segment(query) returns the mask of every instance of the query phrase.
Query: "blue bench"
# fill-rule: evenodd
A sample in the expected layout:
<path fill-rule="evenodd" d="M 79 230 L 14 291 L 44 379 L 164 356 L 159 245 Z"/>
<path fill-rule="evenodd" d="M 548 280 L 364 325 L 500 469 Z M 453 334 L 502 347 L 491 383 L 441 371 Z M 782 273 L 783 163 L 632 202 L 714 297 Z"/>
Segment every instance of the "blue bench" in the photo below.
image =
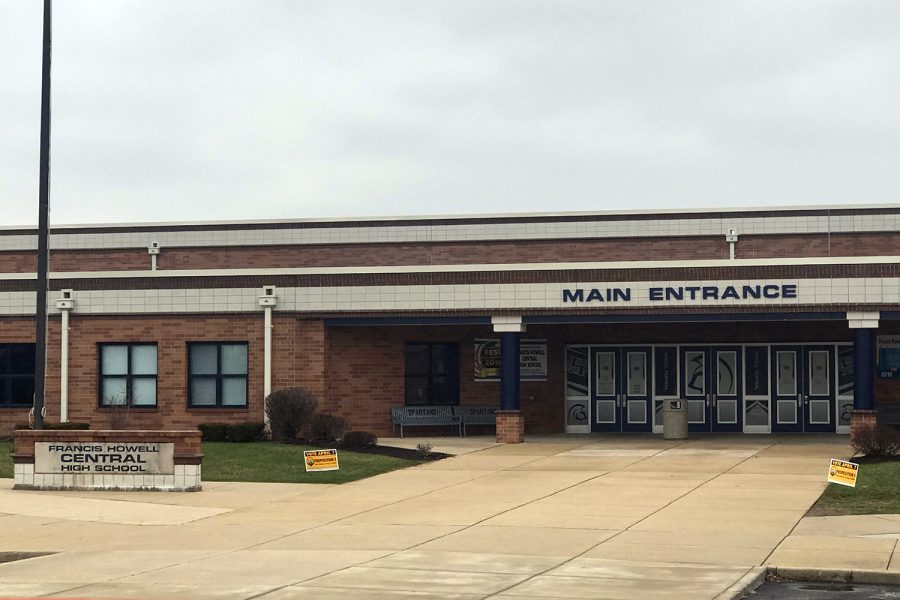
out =
<path fill-rule="evenodd" d="M 463 436 L 467 435 L 466 430 L 467 425 L 489 425 L 496 426 L 496 407 L 486 406 L 458 406 L 457 410 L 461 417 L 462 423 L 462 432 Z"/>
<path fill-rule="evenodd" d="M 404 438 L 404 427 L 415 426 L 448 426 L 456 428 L 460 436 L 466 435 L 466 425 L 496 425 L 495 407 L 479 406 L 410 406 L 393 405 L 391 409 L 392 430 L 395 435 L 399 426 L 400 437 Z"/>
<path fill-rule="evenodd" d="M 452 406 L 391 406 L 392 431 L 396 432 L 396 427 L 399 426 L 400 437 L 404 438 L 404 427 L 415 426 L 448 426 L 457 428 L 458 435 L 462 436 L 462 418 L 457 414 Z"/>

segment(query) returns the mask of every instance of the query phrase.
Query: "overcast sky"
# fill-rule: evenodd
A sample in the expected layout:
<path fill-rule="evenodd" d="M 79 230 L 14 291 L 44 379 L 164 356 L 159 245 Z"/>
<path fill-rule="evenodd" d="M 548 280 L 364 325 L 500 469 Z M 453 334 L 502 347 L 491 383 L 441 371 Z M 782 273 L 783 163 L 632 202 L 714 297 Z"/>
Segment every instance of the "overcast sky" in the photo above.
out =
<path fill-rule="evenodd" d="M 51 223 L 66 223 L 310 217 L 892 202 L 900 199 L 900 1 L 785 1 L 477 1 L 135 0 L 56 0 L 54 10 Z M 40 94 L 41 1 L 0 0 L 0 225 L 36 223 Z"/>

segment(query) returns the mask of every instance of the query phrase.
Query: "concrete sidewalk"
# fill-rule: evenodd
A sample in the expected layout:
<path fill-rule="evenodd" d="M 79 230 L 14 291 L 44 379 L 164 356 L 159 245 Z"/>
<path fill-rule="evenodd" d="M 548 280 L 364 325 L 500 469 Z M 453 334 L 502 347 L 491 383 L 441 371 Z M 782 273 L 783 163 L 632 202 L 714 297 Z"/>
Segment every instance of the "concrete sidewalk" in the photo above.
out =
<path fill-rule="evenodd" d="M 900 515 L 893 514 L 808 517 L 801 520 L 790 536 L 785 539 L 772 554 L 768 561 L 772 566 L 792 568 L 832 570 L 860 570 L 893 573 L 897 575 L 895 582 L 900 583 L 900 554 L 897 547 L 900 539 Z"/>
<path fill-rule="evenodd" d="M 59 554 L 0 564 L 0 596 L 43 596 L 73 598 L 314 599 L 347 598 L 505 598 L 718 598 L 752 569 L 767 563 L 822 491 L 828 458 L 850 455 L 845 436 L 714 436 L 682 442 L 665 441 L 656 436 L 551 436 L 520 445 L 498 446 L 471 440 L 465 455 L 340 486 L 236 483 L 206 483 L 198 494 L 20 492 L 4 479 L 0 493 L 0 551 L 55 551 Z"/>

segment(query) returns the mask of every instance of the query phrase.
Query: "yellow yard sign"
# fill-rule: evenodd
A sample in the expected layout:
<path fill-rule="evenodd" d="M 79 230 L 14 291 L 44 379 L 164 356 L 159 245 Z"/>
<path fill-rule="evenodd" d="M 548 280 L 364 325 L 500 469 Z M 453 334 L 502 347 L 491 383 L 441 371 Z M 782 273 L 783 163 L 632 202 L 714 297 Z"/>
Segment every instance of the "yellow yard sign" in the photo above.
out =
<path fill-rule="evenodd" d="M 856 486 L 859 465 L 858 464 L 835 459 L 831 459 L 828 478 L 827 482 L 852 487 Z"/>
<path fill-rule="evenodd" d="M 312 450 L 304 452 L 304 459 L 307 472 L 316 471 L 330 471 L 339 469 L 338 457 L 336 448 L 326 450 Z"/>

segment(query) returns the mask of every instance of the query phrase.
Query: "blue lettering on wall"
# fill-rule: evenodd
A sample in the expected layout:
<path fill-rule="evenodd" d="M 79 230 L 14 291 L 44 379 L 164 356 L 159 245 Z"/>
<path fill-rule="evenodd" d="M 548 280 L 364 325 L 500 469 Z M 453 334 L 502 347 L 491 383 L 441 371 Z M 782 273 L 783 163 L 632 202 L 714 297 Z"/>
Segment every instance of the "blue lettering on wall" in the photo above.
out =
<path fill-rule="evenodd" d="M 798 284 L 766 284 L 726 285 L 651 287 L 647 289 L 647 299 L 652 302 L 664 301 L 707 300 L 717 300 L 722 301 L 733 300 L 774 299 L 782 298 L 795 300 L 798 296 Z M 631 302 L 632 298 L 632 289 L 628 287 L 608 287 L 606 288 L 590 288 L 562 289 L 563 303 Z"/>

